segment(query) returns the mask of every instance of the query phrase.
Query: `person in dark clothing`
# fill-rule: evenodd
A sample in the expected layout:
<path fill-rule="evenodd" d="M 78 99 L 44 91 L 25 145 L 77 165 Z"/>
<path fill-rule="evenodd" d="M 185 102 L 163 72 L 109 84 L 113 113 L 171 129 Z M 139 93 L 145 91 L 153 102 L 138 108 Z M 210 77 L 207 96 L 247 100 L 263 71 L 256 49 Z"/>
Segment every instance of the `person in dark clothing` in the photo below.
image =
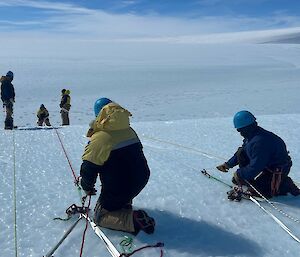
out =
<path fill-rule="evenodd" d="M 232 181 L 234 184 L 252 186 L 264 196 L 268 198 L 279 195 L 285 195 L 289 193 L 295 196 L 300 195 L 300 190 L 288 175 L 292 166 L 292 161 L 288 151 L 284 142 L 280 137 L 271 132 L 259 127 L 253 114 L 248 111 L 240 111 L 234 115 L 234 126 L 244 139 L 243 144 L 237 151 L 232 158 L 217 167 L 218 170 L 225 172 L 237 165 L 240 166 L 234 174 Z M 253 193 L 258 193 L 251 187 L 249 187 L 249 191 Z"/>
<path fill-rule="evenodd" d="M 4 107 L 6 111 L 5 128 L 6 129 L 13 129 L 14 125 L 13 124 L 13 107 L 15 100 L 15 92 L 13 84 L 11 83 L 14 77 L 14 75 L 12 71 L 8 71 L 6 75 L 7 76 L 2 76 L 0 80 L 1 84 L 1 99 L 3 103 L 3 109 Z"/>
<path fill-rule="evenodd" d="M 80 171 L 80 184 L 87 194 L 93 195 L 95 192 L 94 186 L 99 175 L 101 183 L 101 193 L 96 205 L 94 215 L 95 223 L 100 226 L 112 229 L 124 231 L 131 233 L 136 234 L 141 230 L 149 234 L 154 232 L 155 221 L 143 210 L 133 210 L 132 205 L 132 201 L 141 191 L 147 183 L 150 175 L 150 171 L 142 149 L 142 145 L 134 130 L 130 127 L 129 120 L 130 113 L 119 105 L 106 98 L 101 98 L 95 102 L 95 110 L 96 120 L 90 124 L 92 127 L 89 131 L 90 142 L 86 145 L 82 160 L 83 160 Z"/>
<path fill-rule="evenodd" d="M 44 122 L 46 125 L 47 126 L 51 126 L 49 118 L 49 113 L 45 106 L 42 104 L 39 109 L 37 113 L 38 120 L 37 123 L 38 126 L 43 126 Z"/>
<path fill-rule="evenodd" d="M 71 90 L 62 89 L 61 94 L 62 92 L 62 96 L 61 100 L 60 105 L 59 105 L 61 109 L 60 114 L 61 112 L 62 125 L 68 125 L 70 124 L 69 117 L 69 113 L 71 105 L 70 102 L 71 102 L 70 91 Z"/>

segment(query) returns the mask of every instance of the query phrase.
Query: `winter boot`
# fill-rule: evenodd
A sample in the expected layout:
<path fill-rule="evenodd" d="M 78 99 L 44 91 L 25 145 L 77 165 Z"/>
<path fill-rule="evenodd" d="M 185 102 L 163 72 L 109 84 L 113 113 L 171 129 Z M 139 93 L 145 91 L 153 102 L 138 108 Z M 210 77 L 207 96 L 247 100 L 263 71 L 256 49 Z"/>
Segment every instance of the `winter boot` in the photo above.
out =
<path fill-rule="evenodd" d="M 11 117 L 7 117 L 5 120 L 5 129 L 9 129 L 12 130 L 14 128 L 13 123 L 13 118 Z"/>
<path fill-rule="evenodd" d="M 233 188 L 233 189 L 227 192 L 227 196 L 229 200 L 233 201 L 237 201 L 237 202 L 241 201 L 243 196 L 243 192 L 242 188 L 236 187 Z"/>
<path fill-rule="evenodd" d="M 286 195 L 288 193 L 293 194 L 291 195 L 296 196 L 300 195 L 300 190 L 295 184 L 291 178 L 287 176 L 282 183 L 280 187 L 280 195 Z"/>
<path fill-rule="evenodd" d="M 154 233 L 155 224 L 155 220 L 151 217 L 149 217 L 147 213 L 145 211 L 141 210 L 138 210 L 133 212 L 133 218 L 136 234 L 141 230 L 143 230 L 145 233 L 150 234 Z"/>

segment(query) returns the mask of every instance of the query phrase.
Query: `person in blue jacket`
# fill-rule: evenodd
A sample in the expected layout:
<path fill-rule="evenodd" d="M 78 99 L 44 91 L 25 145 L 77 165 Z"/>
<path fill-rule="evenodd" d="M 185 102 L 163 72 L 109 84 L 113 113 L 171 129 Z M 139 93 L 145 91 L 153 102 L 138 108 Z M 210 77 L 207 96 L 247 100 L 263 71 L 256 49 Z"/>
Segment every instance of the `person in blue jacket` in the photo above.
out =
<path fill-rule="evenodd" d="M 295 196 L 300 195 L 300 190 L 288 175 L 292 166 L 292 161 L 284 141 L 278 136 L 273 133 L 262 128 L 257 124 L 255 116 L 249 111 L 244 110 L 236 113 L 233 119 L 234 126 L 244 139 L 242 145 L 228 161 L 218 166 L 217 169 L 223 172 L 228 172 L 229 169 L 239 165 L 239 167 L 233 176 L 232 183 L 239 185 L 245 185 L 250 186 L 250 184 L 259 192 L 264 196 L 268 198 L 279 195 L 285 195 L 289 193 Z M 255 193 L 252 187 L 248 188 Z"/>

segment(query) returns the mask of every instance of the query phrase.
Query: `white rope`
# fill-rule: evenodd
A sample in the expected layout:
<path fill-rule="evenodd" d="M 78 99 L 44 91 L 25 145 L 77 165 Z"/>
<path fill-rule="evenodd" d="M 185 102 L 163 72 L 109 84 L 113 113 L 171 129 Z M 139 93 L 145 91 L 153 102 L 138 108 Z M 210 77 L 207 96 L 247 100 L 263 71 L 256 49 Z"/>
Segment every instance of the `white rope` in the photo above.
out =
<path fill-rule="evenodd" d="M 281 228 L 287 232 L 293 239 L 299 243 L 300 243 L 300 239 L 292 233 L 290 229 L 281 221 L 275 216 L 270 212 L 258 203 L 259 202 L 254 199 L 254 198 L 250 196 L 250 200 L 257 205 L 267 214 L 278 224 L 279 224 Z"/>
<path fill-rule="evenodd" d="M 160 139 L 154 138 L 155 137 L 151 137 L 144 135 L 141 136 L 147 139 L 163 143 L 178 147 L 197 153 L 208 158 L 213 158 L 223 160 L 227 160 L 224 158 L 207 152 L 190 147 L 186 146 L 176 143 Z"/>
<path fill-rule="evenodd" d="M 292 216 L 288 214 L 281 209 L 277 207 L 274 203 L 270 201 L 254 187 L 250 182 L 246 181 L 251 188 L 266 202 L 272 206 L 272 208 L 273 208 L 284 216 L 288 218 L 297 223 L 300 223 L 300 220 L 299 219 Z"/>
<path fill-rule="evenodd" d="M 95 233 L 104 243 L 107 249 L 111 255 L 113 257 L 118 257 L 121 255 L 109 239 L 97 225 L 85 214 L 81 214 L 81 216 L 87 220 L 90 224 L 90 225 Z"/>
<path fill-rule="evenodd" d="M 148 136 L 143 134 L 142 137 L 146 139 L 171 145 L 184 149 L 188 150 L 206 157 L 211 159 L 212 158 L 218 159 L 224 161 L 228 160 L 223 157 L 218 156 L 201 150 L 196 149 L 191 147 L 185 146 L 184 145 L 172 142 L 161 139 L 156 138 Z M 299 188 L 300 186 L 300 182 L 293 181 Z"/>

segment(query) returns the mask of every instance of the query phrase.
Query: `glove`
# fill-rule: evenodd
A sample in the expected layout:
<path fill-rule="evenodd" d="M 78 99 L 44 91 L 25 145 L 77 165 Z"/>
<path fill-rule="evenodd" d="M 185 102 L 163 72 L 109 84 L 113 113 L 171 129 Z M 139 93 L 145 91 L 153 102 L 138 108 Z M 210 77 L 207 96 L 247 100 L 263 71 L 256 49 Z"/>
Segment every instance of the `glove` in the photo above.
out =
<path fill-rule="evenodd" d="M 220 171 L 223 172 L 228 172 L 229 168 L 228 164 L 226 162 L 222 164 L 217 166 L 216 168 Z"/>
<path fill-rule="evenodd" d="M 97 190 L 94 188 L 92 188 L 92 189 L 88 191 L 83 189 L 82 185 L 81 184 L 82 178 L 80 175 L 77 180 L 74 182 L 76 185 L 81 187 L 84 191 L 86 195 L 92 195 L 90 196 L 95 195 L 96 195 Z"/>
<path fill-rule="evenodd" d="M 232 180 L 232 183 L 236 185 L 240 185 L 238 186 L 245 184 L 241 178 L 239 177 L 237 172 L 234 172 Z"/>

